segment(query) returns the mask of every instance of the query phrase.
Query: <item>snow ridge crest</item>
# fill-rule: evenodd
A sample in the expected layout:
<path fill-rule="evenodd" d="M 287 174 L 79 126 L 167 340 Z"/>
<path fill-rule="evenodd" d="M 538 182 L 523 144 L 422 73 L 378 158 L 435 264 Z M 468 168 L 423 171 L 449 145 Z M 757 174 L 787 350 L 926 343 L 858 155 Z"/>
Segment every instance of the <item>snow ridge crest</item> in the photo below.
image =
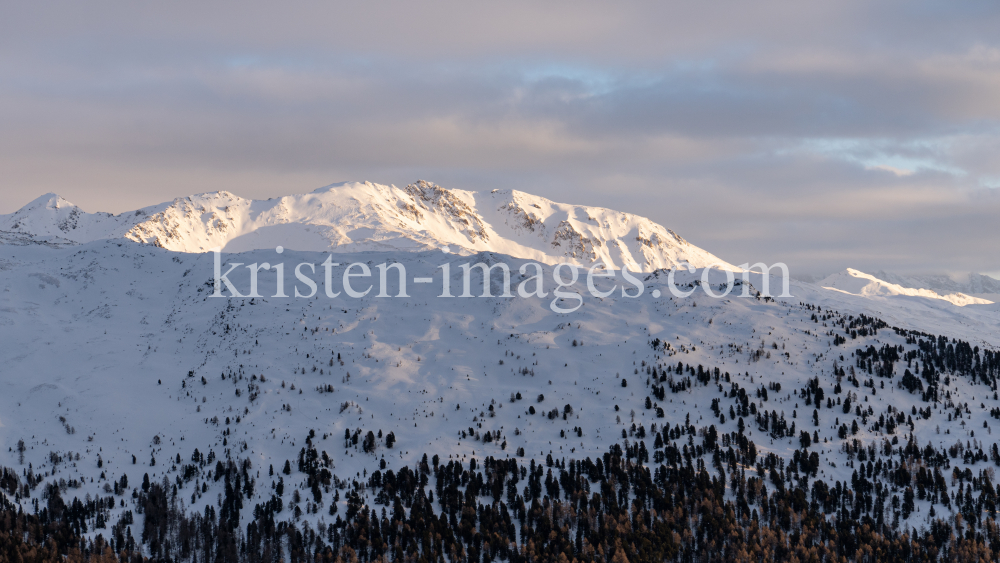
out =
<path fill-rule="evenodd" d="M 55 237 L 77 243 L 122 238 L 179 252 L 200 253 L 218 247 L 229 253 L 279 246 L 299 250 L 332 252 L 383 251 L 424 251 L 446 247 L 463 255 L 487 251 L 548 263 L 568 262 L 588 266 L 601 262 L 610 268 L 647 272 L 663 268 L 676 268 L 687 262 L 697 268 L 709 267 L 736 270 L 734 266 L 689 243 L 671 230 L 644 217 L 603 208 L 565 204 L 516 190 L 470 191 L 445 188 L 423 179 L 402 188 L 369 182 L 348 182 L 326 186 L 310 192 L 265 200 L 246 199 L 226 191 L 197 194 L 118 215 L 86 212 L 56 194 L 44 194 L 13 214 L 0 215 L 0 230 L 38 237 Z"/>

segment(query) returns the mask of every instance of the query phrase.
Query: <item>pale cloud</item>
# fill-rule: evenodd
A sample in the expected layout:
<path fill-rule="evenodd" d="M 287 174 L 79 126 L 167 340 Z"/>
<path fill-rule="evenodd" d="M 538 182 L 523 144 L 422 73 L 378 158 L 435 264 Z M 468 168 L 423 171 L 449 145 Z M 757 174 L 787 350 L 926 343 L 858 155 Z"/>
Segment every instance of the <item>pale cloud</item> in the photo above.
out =
<path fill-rule="evenodd" d="M 264 2 L 154 3 L 11 5 L 0 25 L 0 213 L 10 212 L 45 191 L 56 191 L 89 210 L 123 211 L 195 192 L 225 189 L 253 198 L 307 191 L 336 181 L 365 179 L 401 185 L 419 178 L 467 189 L 519 188 L 559 200 L 624 209 L 654 218 L 729 261 L 784 260 L 796 268 L 822 273 L 848 266 L 867 268 L 1000 270 L 997 223 L 1000 152 L 1000 9 L 990 4 L 889 2 L 765 3 L 559 2 L 466 3 L 430 1 L 418 3 L 280 5 Z"/>
<path fill-rule="evenodd" d="M 880 170 L 888 172 L 900 177 L 911 176 L 914 172 L 914 170 L 904 168 L 900 168 L 888 165 L 881 164 L 879 165 L 869 165 L 864 168 L 867 170 Z"/>

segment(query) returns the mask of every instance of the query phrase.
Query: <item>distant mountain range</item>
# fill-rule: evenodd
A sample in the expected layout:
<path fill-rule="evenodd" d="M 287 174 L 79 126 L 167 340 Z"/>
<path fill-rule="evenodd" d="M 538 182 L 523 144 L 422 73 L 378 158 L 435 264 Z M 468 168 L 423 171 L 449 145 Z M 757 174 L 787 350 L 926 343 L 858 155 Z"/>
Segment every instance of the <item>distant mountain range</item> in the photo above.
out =
<path fill-rule="evenodd" d="M 986 294 L 1000 294 L 1000 281 L 992 277 L 977 273 L 968 273 L 952 275 L 944 274 L 931 274 L 901 275 L 884 271 L 877 271 L 874 276 L 885 281 L 907 287 L 932 290 L 939 293 L 961 293 L 973 295 Z"/>
<path fill-rule="evenodd" d="M 610 268 L 646 272 L 690 264 L 696 268 L 712 267 L 737 271 L 737 267 L 692 244 L 673 231 L 646 218 L 608 209 L 559 203 L 516 190 L 469 191 L 449 189 L 421 180 L 402 188 L 368 182 L 340 183 L 304 193 L 265 200 L 246 199 L 226 191 L 198 194 L 116 215 L 102 212 L 89 213 L 56 194 L 45 194 L 12 214 L 0 215 L 0 244 L 63 247 L 104 239 L 125 239 L 178 252 L 199 253 L 220 247 L 226 252 L 239 252 L 283 246 L 295 250 L 335 252 L 448 250 L 461 255 L 486 251 L 551 264 L 569 262 L 587 266 L 601 262 Z M 822 279 L 796 275 L 798 280 L 865 297 L 916 297 L 946 301 L 955 305 L 987 304 L 1000 299 L 1000 280 L 979 273 L 904 275 L 884 271 L 868 274 L 850 268 Z"/>
<path fill-rule="evenodd" d="M 0 231 L 7 231 L 11 240 L 27 235 L 52 244 L 123 238 L 181 252 L 205 252 L 217 246 L 232 253 L 281 246 L 297 250 L 348 252 L 375 250 L 426 250 L 446 247 L 461 254 L 489 251 L 547 263 L 570 262 L 589 265 L 600 261 L 615 269 L 624 267 L 636 272 L 676 267 L 686 262 L 698 268 L 714 265 L 725 270 L 735 267 L 691 244 L 669 229 L 643 217 L 602 208 L 563 204 L 515 190 L 480 192 L 446 189 L 423 180 L 402 188 L 365 182 L 332 185 L 309 193 L 264 200 L 249 200 L 224 191 L 195 195 L 117 215 L 86 212 L 54 193 L 41 196 L 13 214 L 0 215 Z"/>
<path fill-rule="evenodd" d="M 925 284 L 920 281 L 884 272 L 872 275 L 849 268 L 842 272 L 834 274 L 816 283 L 823 287 L 863 296 L 905 296 L 944 300 L 959 306 L 978 304 L 989 304 L 994 301 L 973 296 L 957 291 L 939 290 L 944 284 Z M 978 277 L 972 282 L 964 285 L 978 289 L 993 289 L 987 292 L 979 291 L 975 293 L 1000 293 L 999 289 L 988 284 L 1000 284 L 997 280 L 984 276 L 971 274 Z M 932 280 L 949 279 L 945 276 L 927 276 Z M 959 287 L 959 283 L 953 283 L 951 287 Z M 930 285 L 936 289 L 920 287 Z M 988 280 L 985 284 L 980 278 Z"/>

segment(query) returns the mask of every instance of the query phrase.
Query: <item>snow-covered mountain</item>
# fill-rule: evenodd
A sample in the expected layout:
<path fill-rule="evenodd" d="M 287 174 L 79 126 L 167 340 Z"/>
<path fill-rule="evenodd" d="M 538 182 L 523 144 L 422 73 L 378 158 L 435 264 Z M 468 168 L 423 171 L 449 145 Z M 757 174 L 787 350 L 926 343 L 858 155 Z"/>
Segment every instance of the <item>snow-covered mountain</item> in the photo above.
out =
<path fill-rule="evenodd" d="M 849 268 L 842 272 L 831 275 L 816 283 L 822 287 L 865 297 L 877 297 L 900 296 L 942 300 L 958 306 L 975 305 L 989 305 L 992 301 L 960 293 L 953 293 L 941 294 L 930 289 L 909 286 L 905 286 L 882 279 L 878 276 L 864 273 L 854 269 Z M 908 284 L 908 279 L 897 277 L 892 278 Z"/>
<path fill-rule="evenodd" d="M 688 488 L 704 482 L 738 519 L 808 536 L 807 529 L 775 524 L 775 513 L 791 502 L 842 525 L 880 522 L 884 533 L 912 530 L 915 538 L 944 533 L 944 522 L 988 522 L 994 464 L 1000 465 L 990 427 L 1000 416 L 1000 306 L 985 300 L 900 286 L 852 269 L 813 284 L 791 282 L 791 298 L 766 298 L 760 273 L 724 296 L 725 271 L 665 271 L 682 260 L 707 266 L 716 259 L 647 220 L 611 211 L 562 205 L 517 192 L 456 192 L 421 183 L 402 189 L 371 184 L 344 185 L 263 202 L 210 193 L 123 215 L 87 214 L 56 196 L 46 196 L 0 222 L 0 467 L 0 509 L 26 513 L 57 509 L 56 495 L 79 499 L 72 512 L 84 537 L 98 535 L 162 560 L 211 561 L 222 544 L 212 532 L 228 527 L 234 545 L 249 544 L 268 528 L 280 554 L 292 549 L 275 529 L 299 532 L 314 549 L 344 540 L 357 522 L 383 508 L 383 534 L 418 514 L 422 497 L 434 517 L 460 531 L 489 526 L 491 510 L 517 521 L 499 541 L 516 551 L 576 532 L 585 553 L 583 520 L 563 519 L 564 535 L 538 528 L 539 517 L 563 499 L 581 515 L 615 498 L 625 526 L 649 507 L 642 478 L 666 493 L 658 502 L 708 502 Z M 620 271 L 557 289 L 553 267 L 543 269 L 539 294 L 521 297 L 519 266 L 527 262 L 602 261 L 653 270 L 632 282 Z M 226 246 L 226 263 L 270 264 L 257 275 L 258 297 L 215 296 L 215 262 L 210 246 Z M 509 287 L 498 268 L 486 285 L 494 297 L 439 297 L 464 286 L 463 263 L 507 264 Z M 427 476 L 416 497 L 386 489 L 389 474 Z M 513 464 L 522 481 L 484 481 L 476 469 L 494 463 Z M 692 519 L 670 523 L 677 542 L 688 541 L 708 524 Z M 605 466 L 572 494 L 569 468 Z M 245 296 L 253 285 L 248 267 L 237 267 L 228 278 Z M 171 518 L 149 515 L 158 492 L 170 496 Z M 204 550 L 177 553 L 194 528 Z M 394 271 L 379 264 L 400 264 L 408 284 L 404 298 Z M 317 287 L 315 293 L 295 274 L 303 262 Z M 444 467 L 460 482 L 461 493 L 448 493 Z M 348 277 L 352 261 L 366 265 L 372 275 Z M 648 510 L 657 524 L 681 509 Z M 473 268 L 469 285 L 478 296 L 483 274 Z M 331 251 L 341 252 L 328 274 L 321 265 Z M 632 470 L 630 487 L 611 466 Z M 557 312 L 577 300 L 583 305 L 570 315 Z M 472 532 L 461 546 L 478 550 Z M 550 473 L 541 499 L 542 468 Z M 345 282 L 364 295 L 350 298 Z"/>
<path fill-rule="evenodd" d="M 661 268 L 675 268 L 686 261 L 695 267 L 736 268 L 646 218 L 607 209 L 563 204 L 514 190 L 494 190 L 488 193 L 446 189 L 423 180 L 402 188 L 365 182 L 333 185 L 308 193 L 261 201 L 245 199 L 228 192 L 203 193 L 123 214 L 87 213 L 56 194 L 46 194 L 12 214 L 0 216 L 0 230 L 85 242 L 103 239 L 124 238 L 180 252 L 204 252 L 217 246 L 230 253 L 281 246 L 291 249 L 340 252 L 437 249 L 446 246 L 459 253 L 489 251 L 551 264 L 565 262 L 587 265 L 602 262 L 612 268 L 646 272 Z"/>
<path fill-rule="evenodd" d="M 0 258 L 0 442 L 0 465 L 31 471 L 33 483 L 66 484 L 65 496 L 105 496 L 124 474 L 133 485 L 144 477 L 176 484 L 180 500 L 193 511 L 214 501 L 229 485 L 205 473 L 212 465 L 188 468 L 194 449 L 218 459 L 248 459 L 257 486 L 248 490 L 240 525 L 253 520 L 253 507 L 274 497 L 278 478 L 285 480 L 284 503 L 306 509 L 284 513 L 321 530 L 333 520 L 327 507 L 346 499 L 299 500 L 295 490 L 309 491 L 305 475 L 279 471 L 308 445 L 329 454 L 331 472 L 345 483 L 379 469 L 415 466 L 426 452 L 447 461 L 492 458 L 528 460 L 597 458 L 625 437 L 660 453 L 651 436 L 657 427 L 714 428 L 728 440 L 745 429 L 762 459 L 771 453 L 790 464 L 804 442 L 791 424 L 815 436 L 816 480 L 846 483 L 858 477 L 853 455 L 858 446 L 898 451 L 913 433 L 915 443 L 945 450 L 961 440 L 963 451 L 989 450 L 991 413 L 1000 406 L 990 388 L 955 374 L 941 403 L 929 402 L 899 386 L 902 371 L 913 367 L 904 356 L 890 362 L 896 375 L 869 376 L 859 353 L 916 348 L 910 329 L 967 340 L 979 356 L 1000 345 L 995 309 L 960 308 L 940 299 L 880 301 L 794 282 L 793 299 L 777 301 L 751 297 L 709 298 L 698 286 L 702 273 L 678 272 L 676 283 L 692 297 L 672 298 L 665 275 L 648 274 L 637 298 L 621 294 L 622 278 L 597 279 L 597 291 L 615 290 L 604 298 L 590 297 L 582 279 L 575 288 L 586 301 L 572 316 L 554 313 L 547 298 L 439 298 L 443 261 L 453 261 L 451 287 L 461 287 L 460 261 L 507 262 L 514 273 L 522 260 L 491 253 L 465 257 L 437 252 L 346 253 L 342 262 L 401 262 L 410 276 L 432 278 L 433 284 L 409 286 L 410 297 L 327 298 L 322 289 L 311 299 L 279 298 L 274 275 L 260 275 L 260 298 L 213 298 L 213 255 L 180 253 L 126 241 L 100 241 L 72 247 L 10 246 Z M 136 497 L 125 495 L 109 511 L 105 521 L 136 517 Z M 243 263 L 275 262 L 275 250 L 256 250 L 228 258 Z M 926 526 L 931 500 L 917 499 L 908 526 Z M 812 411 L 805 389 L 823 388 L 834 405 Z M 285 251 L 286 263 L 321 263 L 326 253 Z M 346 437 L 369 433 L 380 435 L 369 453 Z M 964 408 L 962 424 L 944 420 L 956 403 Z M 250 280 L 242 267 L 230 277 L 245 292 Z M 979 472 L 979 457 L 950 462 Z M 843 398 L 865 407 L 863 415 L 839 404 Z M 721 272 L 709 272 L 712 285 L 725 282 Z M 692 383 L 705 367 L 709 383 Z M 933 417 L 910 415 L 931 405 Z M 767 424 L 747 410 L 772 416 Z M 14 499 L 30 510 L 31 497 Z"/>

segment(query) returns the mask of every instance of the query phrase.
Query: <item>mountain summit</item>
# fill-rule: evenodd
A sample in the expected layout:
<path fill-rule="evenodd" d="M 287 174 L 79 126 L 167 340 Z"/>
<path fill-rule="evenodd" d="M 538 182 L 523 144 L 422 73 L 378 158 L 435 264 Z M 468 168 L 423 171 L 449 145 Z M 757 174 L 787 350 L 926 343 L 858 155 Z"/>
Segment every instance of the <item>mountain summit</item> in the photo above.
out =
<path fill-rule="evenodd" d="M 266 200 L 249 200 L 225 191 L 195 195 L 118 215 L 85 212 L 56 194 L 45 194 L 11 215 L 0 215 L 0 230 L 40 237 L 58 237 L 80 243 L 102 239 L 123 238 L 180 252 L 197 253 L 220 247 L 229 253 L 281 246 L 298 250 L 349 252 L 372 250 L 427 250 L 445 247 L 460 254 L 488 251 L 549 263 L 570 262 L 585 265 L 602 262 L 611 267 L 642 271 L 677 267 L 686 262 L 698 268 L 712 266 L 733 270 L 737 268 L 693 245 L 669 229 L 643 217 L 602 208 L 564 204 L 515 190 L 480 192 L 448 189 L 422 180 L 402 188 L 366 182 L 336 184 L 307 193 Z"/>

